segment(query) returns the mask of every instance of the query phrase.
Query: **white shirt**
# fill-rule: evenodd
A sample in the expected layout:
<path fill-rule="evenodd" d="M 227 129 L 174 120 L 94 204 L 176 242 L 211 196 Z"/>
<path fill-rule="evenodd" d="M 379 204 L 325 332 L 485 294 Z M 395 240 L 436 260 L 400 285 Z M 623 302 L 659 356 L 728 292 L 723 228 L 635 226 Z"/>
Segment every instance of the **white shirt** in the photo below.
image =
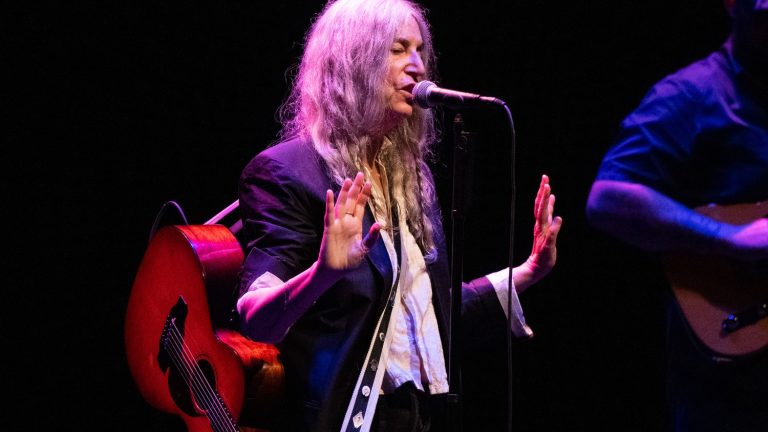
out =
<path fill-rule="evenodd" d="M 423 390 L 427 387 L 430 394 L 447 393 L 448 383 L 444 355 L 434 308 L 432 301 L 432 287 L 421 250 L 406 224 L 402 223 L 400 227 L 401 252 L 398 305 L 393 309 L 391 320 L 393 320 L 391 342 L 386 368 L 383 390 L 387 393 L 411 380 L 419 390 Z M 394 243 L 388 234 L 384 231 L 382 237 L 390 255 L 390 261 L 396 263 Z M 394 274 L 398 274 L 395 267 Z"/>

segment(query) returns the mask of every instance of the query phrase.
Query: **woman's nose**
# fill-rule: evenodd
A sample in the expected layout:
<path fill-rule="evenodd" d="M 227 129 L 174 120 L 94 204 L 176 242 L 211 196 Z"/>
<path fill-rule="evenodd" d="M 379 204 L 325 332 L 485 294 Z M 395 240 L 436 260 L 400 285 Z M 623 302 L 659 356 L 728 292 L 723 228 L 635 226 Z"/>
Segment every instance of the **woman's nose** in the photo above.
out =
<path fill-rule="evenodd" d="M 406 68 L 406 72 L 414 76 L 422 77 L 426 73 L 425 66 L 420 53 L 416 51 L 413 51 L 410 56 L 408 65 Z"/>

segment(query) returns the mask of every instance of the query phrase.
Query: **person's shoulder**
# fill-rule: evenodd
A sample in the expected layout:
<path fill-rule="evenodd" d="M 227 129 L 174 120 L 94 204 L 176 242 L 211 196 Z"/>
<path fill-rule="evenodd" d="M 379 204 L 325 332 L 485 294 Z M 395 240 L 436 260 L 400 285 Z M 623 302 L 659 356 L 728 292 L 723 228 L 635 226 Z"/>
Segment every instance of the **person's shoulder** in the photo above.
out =
<path fill-rule="evenodd" d="M 290 138 L 269 146 L 253 157 L 241 171 L 240 182 L 246 182 L 256 179 L 267 179 L 283 184 L 325 184 L 327 175 L 325 165 L 320 156 L 315 149 L 311 140 L 302 138 Z"/>
<path fill-rule="evenodd" d="M 314 147 L 309 139 L 298 137 L 290 138 L 268 146 L 254 157 L 254 159 L 268 159 L 280 161 L 290 162 L 294 160 L 304 160 L 312 156 L 316 153 Z"/>
<path fill-rule="evenodd" d="M 261 167 L 276 165 L 283 166 L 294 166 L 298 164 L 303 164 L 307 162 L 316 159 L 317 154 L 310 140 L 301 138 L 292 138 L 271 144 L 253 156 L 246 166 L 245 170 Z"/>
<path fill-rule="evenodd" d="M 685 66 L 670 74 L 658 82 L 655 86 L 657 92 L 672 93 L 695 99 L 700 99 L 708 97 L 717 92 L 721 86 L 730 80 L 728 59 L 723 47 L 698 60 Z"/>

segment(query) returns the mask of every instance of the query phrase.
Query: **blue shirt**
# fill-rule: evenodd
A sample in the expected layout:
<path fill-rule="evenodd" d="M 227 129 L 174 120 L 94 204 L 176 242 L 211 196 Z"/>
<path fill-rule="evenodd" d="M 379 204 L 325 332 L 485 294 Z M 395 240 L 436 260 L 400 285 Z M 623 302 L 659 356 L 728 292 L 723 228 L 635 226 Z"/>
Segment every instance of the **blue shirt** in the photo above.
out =
<path fill-rule="evenodd" d="M 712 203 L 723 204 L 760 201 L 768 198 L 768 112 L 765 94 L 760 93 L 733 56 L 731 43 L 729 39 L 721 48 L 708 56 L 662 79 L 645 96 L 637 109 L 625 118 L 615 143 L 605 156 L 596 178 L 604 180 L 615 180 L 644 184 L 690 207 Z"/>

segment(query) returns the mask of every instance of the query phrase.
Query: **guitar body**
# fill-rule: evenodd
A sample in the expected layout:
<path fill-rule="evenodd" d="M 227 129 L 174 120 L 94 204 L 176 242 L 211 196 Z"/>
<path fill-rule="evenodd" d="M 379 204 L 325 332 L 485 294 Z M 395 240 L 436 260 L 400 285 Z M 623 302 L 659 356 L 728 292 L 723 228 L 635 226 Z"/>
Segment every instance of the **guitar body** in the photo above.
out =
<path fill-rule="evenodd" d="M 768 317 L 763 317 L 750 324 L 728 332 L 722 331 L 722 324 L 730 315 L 752 310 L 768 301 L 768 273 L 765 262 L 752 264 L 743 263 L 707 255 L 670 254 L 664 257 L 664 266 L 677 302 L 690 328 L 700 342 L 716 355 L 732 358 L 758 353 L 768 347 Z M 754 204 L 741 204 L 726 206 L 706 206 L 695 209 L 700 213 L 717 220 L 735 224 L 745 224 L 768 215 L 768 201 Z"/>
<path fill-rule="evenodd" d="M 190 432 L 205 431 L 242 430 L 236 423 L 248 397 L 249 383 L 257 378 L 261 393 L 274 391 L 275 400 L 280 398 L 282 379 L 282 367 L 277 360 L 277 350 L 270 345 L 255 343 L 224 327 L 229 312 L 234 305 L 237 276 L 243 257 L 242 249 L 228 228 L 220 225 L 167 226 L 158 231 L 145 253 L 131 291 L 125 322 L 125 345 L 128 363 L 133 378 L 145 400 L 159 410 L 180 416 Z"/>

